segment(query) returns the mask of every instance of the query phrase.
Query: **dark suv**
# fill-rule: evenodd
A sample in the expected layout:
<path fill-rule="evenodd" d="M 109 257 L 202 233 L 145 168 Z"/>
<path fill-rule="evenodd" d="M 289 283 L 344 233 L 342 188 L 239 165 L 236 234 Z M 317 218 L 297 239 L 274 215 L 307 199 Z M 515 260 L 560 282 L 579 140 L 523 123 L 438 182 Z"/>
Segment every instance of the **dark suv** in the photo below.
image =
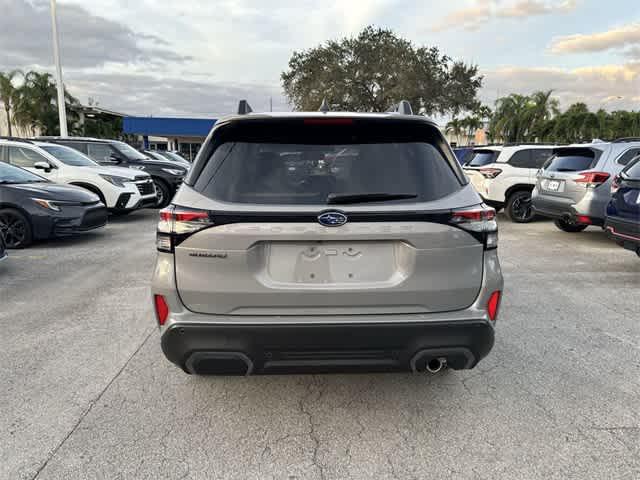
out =
<path fill-rule="evenodd" d="M 122 141 L 77 137 L 39 137 L 39 139 L 68 146 L 80 151 L 102 165 L 126 167 L 145 171 L 151 176 L 155 184 L 158 197 L 157 207 L 161 208 L 168 205 L 182 182 L 187 170 L 174 162 L 152 159 Z"/>

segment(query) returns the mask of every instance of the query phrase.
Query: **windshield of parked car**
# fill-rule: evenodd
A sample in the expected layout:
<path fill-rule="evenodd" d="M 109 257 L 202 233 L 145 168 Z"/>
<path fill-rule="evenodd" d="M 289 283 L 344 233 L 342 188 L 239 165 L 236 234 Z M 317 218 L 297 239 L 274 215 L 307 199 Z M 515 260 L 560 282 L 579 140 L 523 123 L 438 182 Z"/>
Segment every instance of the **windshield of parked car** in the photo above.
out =
<path fill-rule="evenodd" d="M 332 204 L 332 198 L 340 197 L 378 199 L 387 203 L 433 201 L 461 189 L 461 183 L 435 142 L 436 138 L 404 131 L 403 136 L 387 135 L 385 139 L 378 137 L 380 131 L 372 127 L 372 132 L 364 125 L 361 130 L 355 129 L 353 135 L 329 131 L 325 135 L 321 128 L 297 142 L 287 142 L 286 137 L 296 137 L 295 133 L 281 136 L 277 134 L 267 140 L 257 141 L 237 135 L 237 141 L 224 142 L 215 151 L 195 183 L 195 189 L 213 199 L 235 203 L 300 205 L 305 204 Z M 260 135 L 270 128 L 265 126 Z"/>
<path fill-rule="evenodd" d="M 0 184 L 13 184 L 24 183 L 45 182 L 49 182 L 46 179 L 21 168 L 2 162 L 0 162 Z"/>
<path fill-rule="evenodd" d="M 165 151 L 159 152 L 163 157 L 165 157 L 174 161 L 183 162 L 188 161 L 179 155 L 173 152 Z"/>
<path fill-rule="evenodd" d="M 123 142 L 113 142 L 113 146 L 128 159 L 133 160 L 149 160 L 149 157 L 142 153 L 138 151 L 129 145 Z"/>
<path fill-rule="evenodd" d="M 492 163 L 494 163 L 498 156 L 500 152 L 489 150 L 475 150 L 472 155 L 465 165 L 466 166 L 474 167 L 478 167 L 486 165 Z"/>
<path fill-rule="evenodd" d="M 43 146 L 42 148 L 60 161 L 71 166 L 98 166 L 98 164 L 86 156 L 74 149 L 69 147 L 56 145 L 57 146 Z"/>
<path fill-rule="evenodd" d="M 585 148 L 572 149 L 568 149 L 556 151 L 555 155 L 550 158 L 544 168 L 546 171 L 555 172 L 573 172 L 587 170 L 593 167 L 597 156 L 593 150 Z"/>

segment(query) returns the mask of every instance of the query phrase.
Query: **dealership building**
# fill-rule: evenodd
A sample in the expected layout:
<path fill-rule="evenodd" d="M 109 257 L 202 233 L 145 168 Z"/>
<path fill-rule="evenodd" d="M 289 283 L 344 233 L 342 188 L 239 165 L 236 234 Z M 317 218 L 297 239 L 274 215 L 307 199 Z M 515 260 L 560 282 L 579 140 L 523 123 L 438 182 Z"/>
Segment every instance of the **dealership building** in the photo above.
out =
<path fill-rule="evenodd" d="M 123 133 L 139 137 L 145 149 L 158 150 L 169 150 L 178 151 L 188 159 L 193 160 L 203 142 L 215 123 L 217 119 L 201 118 L 136 117 L 127 116 L 123 117 Z"/>

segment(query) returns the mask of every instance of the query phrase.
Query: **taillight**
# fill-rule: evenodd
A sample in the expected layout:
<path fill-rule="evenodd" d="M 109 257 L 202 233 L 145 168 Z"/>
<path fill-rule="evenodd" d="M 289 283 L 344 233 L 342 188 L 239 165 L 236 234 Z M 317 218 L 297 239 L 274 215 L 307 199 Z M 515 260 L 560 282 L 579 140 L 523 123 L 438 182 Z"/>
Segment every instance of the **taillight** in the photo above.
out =
<path fill-rule="evenodd" d="M 501 169 L 493 168 L 480 168 L 478 171 L 486 178 L 491 179 L 496 178 L 502 171 Z"/>
<path fill-rule="evenodd" d="M 167 319 L 169 313 L 169 309 L 164 296 L 160 295 L 154 295 L 154 303 L 157 319 L 160 326 L 164 325 Z"/>
<path fill-rule="evenodd" d="M 498 228 L 496 218 L 496 210 L 485 205 L 465 209 L 453 210 L 449 223 L 475 234 L 483 243 L 486 250 L 497 248 L 498 238 Z"/>
<path fill-rule="evenodd" d="M 489 317 L 491 321 L 495 321 L 497 317 L 499 307 L 501 298 L 501 291 L 494 291 L 491 295 L 487 304 L 487 310 Z"/>
<path fill-rule="evenodd" d="M 579 224 L 590 225 L 592 224 L 592 221 L 590 217 L 589 216 L 581 215 L 577 215 L 575 218 L 575 223 Z"/>
<path fill-rule="evenodd" d="M 580 174 L 579 178 L 575 179 L 574 182 L 579 183 L 585 184 L 585 187 L 590 188 L 594 188 L 598 186 L 607 181 L 611 174 L 604 172 L 586 172 Z"/>
<path fill-rule="evenodd" d="M 171 205 L 159 212 L 160 218 L 157 229 L 157 239 L 156 243 L 158 251 L 172 253 L 175 247 L 191 234 L 210 226 L 214 224 L 213 223 L 208 212 L 203 210 L 192 209 Z"/>
<path fill-rule="evenodd" d="M 611 193 L 613 194 L 617 192 L 620 188 L 621 185 L 620 182 L 621 181 L 620 176 L 616 175 L 614 178 L 611 185 Z"/>

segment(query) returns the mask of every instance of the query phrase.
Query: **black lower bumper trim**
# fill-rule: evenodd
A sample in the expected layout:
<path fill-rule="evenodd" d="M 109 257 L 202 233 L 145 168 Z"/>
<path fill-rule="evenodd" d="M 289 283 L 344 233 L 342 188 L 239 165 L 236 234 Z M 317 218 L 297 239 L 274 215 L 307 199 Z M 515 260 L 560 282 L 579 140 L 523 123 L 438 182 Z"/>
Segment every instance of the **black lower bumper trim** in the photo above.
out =
<path fill-rule="evenodd" d="M 259 374 L 384 371 L 423 371 L 431 358 L 444 358 L 448 367 L 455 369 L 472 368 L 490 352 L 494 342 L 494 330 L 492 325 L 482 320 L 463 321 L 419 323 L 361 324 L 254 325 L 177 324 L 168 328 L 161 338 L 162 349 L 168 359 L 189 373 L 234 375 Z"/>

